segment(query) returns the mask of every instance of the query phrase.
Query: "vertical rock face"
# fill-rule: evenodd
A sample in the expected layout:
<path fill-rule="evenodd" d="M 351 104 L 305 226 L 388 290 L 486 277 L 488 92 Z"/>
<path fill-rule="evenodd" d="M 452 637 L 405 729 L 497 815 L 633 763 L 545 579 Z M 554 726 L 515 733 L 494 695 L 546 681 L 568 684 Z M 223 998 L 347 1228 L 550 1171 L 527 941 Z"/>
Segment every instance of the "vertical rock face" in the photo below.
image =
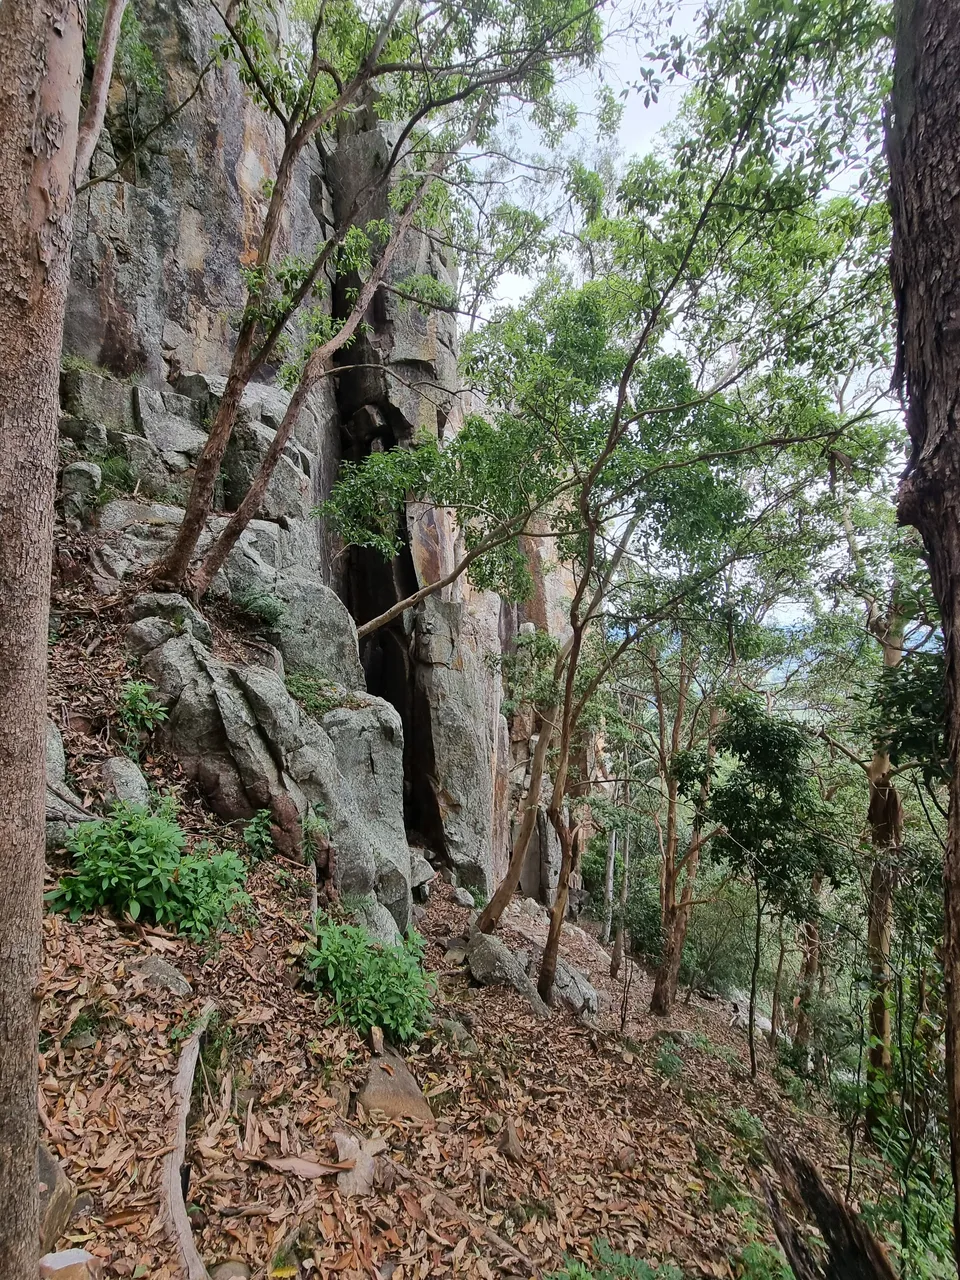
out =
<path fill-rule="evenodd" d="M 342 458 L 360 460 L 373 450 L 411 446 L 421 431 L 446 440 L 458 431 L 469 399 L 457 390 L 457 335 L 453 316 L 420 311 L 389 288 L 415 272 L 452 283 L 456 268 L 429 235 L 410 231 L 337 378 L 321 384 L 306 405 L 257 515 L 227 561 L 213 591 L 276 613 L 262 631 L 287 668 L 372 697 L 329 713 L 319 725 L 293 714 L 281 682 L 256 668 L 222 670 L 193 648 L 195 695 L 171 716 L 170 731 L 220 809 L 246 811 L 286 794 L 299 814 L 316 800 L 326 805 L 345 847 L 341 876 L 349 892 L 371 894 L 402 928 L 410 915 L 410 840 L 453 867 L 463 884 L 488 893 L 506 868 L 517 787 L 515 760 L 527 757 L 532 724 L 512 734 L 501 714 L 500 678 L 495 662 L 525 622 L 563 632 L 565 584 L 530 539 L 535 596 L 518 608 L 460 581 L 368 638 L 358 650 L 355 628 L 452 568 L 461 549 L 449 514 L 411 502 L 402 554 L 390 565 L 367 552 L 344 552 L 311 510 L 330 493 Z M 155 100 L 141 103 L 133 132 L 186 103 L 130 160 L 129 102 L 114 98 L 92 185 L 79 199 L 65 348 L 74 359 L 62 381 L 64 461 L 103 469 L 102 487 L 118 495 L 94 512 L 78 503 L 77 517 L 97 524 L 95 567 L 105 592 L 135 575 L 168 547 L 230 363 L 236 317 L 244 299 L 241 267 L 252 262 L 282 139 L 274 122 L 251 102 L 231 64 L 207 68 L 220 21 L 212 8 L 166 0 L 142 0 L 136 11 L 157 70 Z M 354 112 L 336 140 L 302 158 L 275 254 L 313 254 L 326 232 L 364 203 L 362 221 L 393 216 L 384 191 L 369 197 L 399 135 L 368 106 Z M 265 381 L 248 387 L 223 469 L 211 533 L 239 502 L 277 429 L 290 397 Z M 555 840 L 545 821 L 531 857 L 528 892 L 547 897 L 555 877 Z M 184 643 L 149 617 L 135 641 L 152 660 Z M 335 316 L 346 314 L 351 279 L 338 279 L 328 302 Z M 137 494 L 117 492 L 120 466 Z M 205 757 L 208 734 L 217 745 L 216 768 Z"/>

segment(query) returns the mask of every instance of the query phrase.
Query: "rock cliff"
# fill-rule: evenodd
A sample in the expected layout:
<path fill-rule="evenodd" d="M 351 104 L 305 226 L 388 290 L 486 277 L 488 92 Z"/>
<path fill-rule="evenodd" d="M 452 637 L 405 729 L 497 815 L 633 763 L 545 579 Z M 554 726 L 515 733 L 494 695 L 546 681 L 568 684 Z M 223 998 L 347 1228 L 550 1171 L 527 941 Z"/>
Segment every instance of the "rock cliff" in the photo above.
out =
<path fill-rule="evenodd" d="M 155 597 L 137 597 L 127 640 L 170 709 L 165 739 L 217 811 L 230 819 L 269 807 L 277 830 L 295 842 L 303 813 L 320 805 L 330 825 L 340 887 L 366 900 L 372 924 L 384 935 L 410 922 L 411 889 L 424 880 L 421 851 L 473 890 L 488 894 L 507 865 L 513 806 L 522 788 L 532 726 L 506 724 L 496 662 L 524 624 L 563 631 L 564 582 L 532 539 L 529 554 L 536 590 L 527 605 L 515 606 L 461 581 L 358 644 L 356 628 L 430 580 L 456 560 L 456 532 L 447 517 L 411 502 L 402 553 L 390 564 L 366 551 L 344 550 L 311 511 L 330 492 L 341 460 L 410 443 L 420 430 L 445 439 L 458 429 L 463 397 L 457 393 L 457 336 L 453 317 L 406 306 L 381 289 L 345 370 L 311 394 L 258 514 L 231 554 L 210 594 L 260 616 L 260 637 L 241 663 L 213 655 L 208 638 Z M 250 101 L 231 65 L 208 67 L 213 11 L 152 0 L 140 7 L 144 38 L 156 55 L 164 109 L 176 112 L 145 152 L 126 162 L 122 104 L 115 102 L 91 187 L 80 196 L 62 386 L 63 517 L 90 530 L 95 583 L 106 596 L 133 579 L 168 546 L 229 365 L 234 318 L 243 299 L 240 267 L 253 252 L 281 142 L 273 125 Z M 394 140 L 372 112 L 359 111 L 336 141 L 301 167 L 279 250 L 294 253 L 328 235 Z M 225 461 L 209 538 L 235 508 L 290 402 L 268 374 L 248 389 Z M 450 282 L 456 265 L 420 232 L 408 234 L 392 278 L 416 271 Z M 524 891 L 549 901 L 558 851 L 543 821 L 524 876 Z M 283 681 L 296 674 L 325 688 L 324 708 L 308 713 Z M 345 306 L 342 281 L 331 290 L 333 311 Z"/>

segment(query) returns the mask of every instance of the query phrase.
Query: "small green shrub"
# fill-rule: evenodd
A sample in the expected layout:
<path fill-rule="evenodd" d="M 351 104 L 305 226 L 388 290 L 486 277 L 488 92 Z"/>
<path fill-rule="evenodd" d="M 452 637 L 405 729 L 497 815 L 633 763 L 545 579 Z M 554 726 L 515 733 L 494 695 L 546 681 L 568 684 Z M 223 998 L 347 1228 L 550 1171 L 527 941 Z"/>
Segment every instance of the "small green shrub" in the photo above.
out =
<path fill-rule="evenodd" d="M 744 1248 L 734 1260 L 734 1275 L 740 1280 L 793 1280 L 793 1273 L 778 1250 L 760 1241 L 753 1241 Z"/>
<path fill-rule="evenodd" d="M 596 1239 L 593 1244 L 595 1264 L 589 1267 L 579 1260 L 570 1260 L 563 1269 L 547 1276 L 545 1280 L 684 1280 L 683 1273 L 671 1264 L 652 1265 L 640 1259 L 627 1256 L 616 1252 L 603 1239 Z"/>
<path fill-rule="evenodd" d="M 320 719 L 329 712 L 344 705 L 351 705 L 349 700 L 345 700 L 344 691 L 320 675 L 310 672 L 287 673 L 285 681 L 288 692 L 298 701 L 308 715 L 316 719 Z"/>
<path fill-rule="evenodd" d="M 124 457 L 117 455 L 107 455 L 94 459 L 101 470 L 101 487 L 97 496 L 98 505 L 104 505 L 113 498 L 133 493 L 136 488 L 137 478 L 130 464 Z"/>
<path fill-rule="evenodd" d="M 151 733 L 168 718 L 168 713 L 164 705 L 150 696 L 156 692 L 151 685 L 143 681 L 130 680 L 121 687 L 120 698 L 119 719 L 123 728 L 128 746 L 136 746 L 142 733 Z"/>
<path fill-rule="evenodd" d="M 254 861 L 261 861 L 271 856 L 274 852 L 274 844 L 271 830 L 272 824 L 272 815 L 268 809 L 260 809 L 245 826 L 243 839 L 249 853 L 250 858 Z"/>
<path fill-rule="evenodd" d="M 151 813 L 141 806 L 119 802 L 109 818 L 81 824 L 67 846 L 74 859 L 74 873 L 62 879 L 58 888 L 46 896 L 51 909 L 68 912 L 72 920 L 97 907 L 171 926 L 196 938 L 205 938 L 223 926 L 231 910 L 250 901 L 244 890 L 245 868 L 234 850 L 217 853 L 205 841 L 184 855 L 185 835 L 167 812 Z"/>
<path fill-rule="evenodd" d="M 684 1064 L 682 1058 L 677 1054 L 675 1046 L 672 1042 L 665 1042 L 659 1050 L 654 1064 L 657 1071 L 667 1079 L 675 1079 L 682 1073 Z"/>
<path fill-rule="evenodd" d="M 319 921 L 316 946 L 306 952 L 306 964 L 316 986 L 330 993 L 333 1000 L 335 1018 L 365 1036 L 373 1026 L 380 1026 L 387 1036 L 400 1043 L 416 1038 L 427 1026 L 432 1007 L 433 980 L 422 970 L 424 941 L 412 932 L 403 943 L 386 945 L 375 943 L 361 926 L 331 920 Z"/>
<path fill-rule="evenodd" d="M 330 835 L 330 828 L 323 804 L 317 803 L 309 808 L 303 816 L 301 822 L 304 841 L 327 840 Z"/>
<path fill-rule="evenodd" d="M 744 1107 L 740 1106 L 733 1109 L 728 1114 L 726 1122 L 729 1130 L 736 1136 L 749 1142 L 758 1143 L 762 1141 L 764 1134 L 762 1122 Z"/>
<path fill-rule="evenodd" d="M 259 588 L 249 587 L 235 593 L 232 598 L 234 604 L 240 611 L 272 628 L 278 627 L 285 613 L 286 605 L 274 595 Z"/>

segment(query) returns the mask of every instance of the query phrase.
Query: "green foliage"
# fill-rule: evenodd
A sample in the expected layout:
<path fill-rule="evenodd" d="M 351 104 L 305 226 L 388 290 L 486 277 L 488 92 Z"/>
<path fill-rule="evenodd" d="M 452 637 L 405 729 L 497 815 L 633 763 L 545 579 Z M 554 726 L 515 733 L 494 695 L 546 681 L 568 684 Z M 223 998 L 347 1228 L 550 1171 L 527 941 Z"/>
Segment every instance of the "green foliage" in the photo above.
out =
<path fill-rule="evenodd" d="M 786 1263 L 780 1251 L 760 1241 L 752 1241 L 735 1257 L 733 1265 L 733 1274 L 740 1280 L 793 1280 L 793 1272 Z"/>
<path fill-rule="evenodd" d="M 570 1259 L 563 1269 L 548 1276 L 546 1280 L 684 1280 L 683 1273 L 677 1268 L 669 1264 L 652 1265 L 640 1259 L 621 1254 L 613 1250 L 605 1240 L 598 1239 L 593 1242 L 594 1263 L 589 1266 L 578 1260 Z"/>
<path fill-rule="evenodd" d="M 185 836 L 166 808 L 154 814 L 140 806 L 120 802 L 109 818 L 80 824 L 67 847 L 74 860 L 74 873 L 62 879 L 58 888 L 46 896 L 53 910 L 67 911 L 73 919 L 100 906 L 120 914 L 173 927 L 200 940 L 221 929 L 233 909 L 250 901 L 244 890 L 245 870 L 239 856 L 231 850 L 217 853 L 204 841 L 185 854 Z"/>
<path fill-rule="evenodd" d="M 362 1036 L 366 1036 L 372 1026 L 379 1026 L 390 1039 L 402 1043 L 417 1038 L 427 1026 L 432 1007 L 433 979 L 422 970 L 424 942 L 413 932 L 401 943 L 391 945 L 375 943 L 362 927 L 329 919 L 319 924 L 316 945 L 306 953 L 306 964 L 315 986 L 330 993 L 333 1004 L 333 1015 L 340 1022 L 351 1026 Z"/>
<path fill-rule="evenodd" d="M 133 493 L 137 483 L 137 478 L 130 464 L 124 457 L 117 455 L 107 455 L 94 459 L 101 470 L 101 487 L 96 498 L 101 506 L 116 497 Z"/>
<path fill-rule="evenodd" d="M 302 830 L 305 841 L 327 840 L 330 835 L 330 825 L 324 807 L 321 803 L 314 803 L 304 814 L 302 818 Z"/>
<path fill-rule="evenodd" d="M 944 689 L 945 673 L 943 652 L 938 650 L 907 653 L 898 666 L 884 668 L 872 692 L 867 717 L 876 749 L 888 753 L 895 768 L 916 763 L 927 786 L 945 782 L 949 777 L 950 769 L 946 738 L 946 706 Z"/>
<path fill-rule="evenodd" d="M 150 734 L 169 718 L 165 706 L 150 695 L 157 691 L 146 681 L 131 680 L 124 683 L 120 692 L 119 719 L 123 728 L 128 747 L 134 748 L 139 742 L 141 735 Z"/>
<path fill-rule="evenodd" d="M 679 1077 L 682 1073 L 684 1065 L 683 1060 L 678 1054 L 676 1044 L 672 1041 L 665 1041 L 658 1051 L 654 1064 L 655 1068 L 665 1079 L 673 1080 Z"/>
<path fill-rule="evenodd" d="M 288 692 L 296 699 L 307 713 L 315 719 L 320 719 L 330 711 L 343 705 L 345 701 L 344 691 L 328 680 L 314 672 L 291 672 L 286 674 L 285 681 Z"/>
<path fill-rule="evenodd" d="M 243 839 L 251 859 L 256 862 L 269 858 L 274 852 L 274 843 L 271 829 L 272 825 L 272 815 L 268 809 L 261 809 L 256 812 L 253 818 L 248 821 L 244 829 Z"/>
<path fill-rule="evenodd" d="M 555 637 L 542 629 L 517 635 L 512 653 L 505 654 L 499 661 L 504 687 L 503 714 L 510 717 L 527 704 L 542 711 L 551 705 L 559 693 L 553 672 L 559 646 Z"/>
<path fill-rule="evenodd" d="M 273 594 L 262 589 L 250 586 L 234 593 L 232 600 L 235 606 L 250 617 L 264 623 L 270 629 L 276 628 L 281 622 L 286 611 L 284 603 Z"/>
<path fill-rule="evenodd" d="M 731 1109 L 726 1118 L 727 1126 L 734 1135 L 753 1144 L 758 1144 L 762 1141 L 764 1133 L 763 1124 L 746 1108 L 742 1106 Z"/>

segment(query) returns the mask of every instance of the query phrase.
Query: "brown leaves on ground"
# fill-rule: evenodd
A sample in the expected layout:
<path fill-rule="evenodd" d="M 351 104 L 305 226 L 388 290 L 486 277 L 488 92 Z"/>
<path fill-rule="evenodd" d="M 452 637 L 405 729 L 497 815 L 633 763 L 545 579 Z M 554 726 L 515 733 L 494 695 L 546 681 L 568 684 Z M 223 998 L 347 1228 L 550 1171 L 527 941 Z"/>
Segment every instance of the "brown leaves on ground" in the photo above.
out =
<path fill-rule="evenodd" d="M 670 1259 L 691 1275 L 732 1276 L 731 1260 L 746 1241 L 741 1214 L 721 1194 L 726 1186 L 744 1189 L 761 1200 L 758 1153 L 726 1124 L 734 1107 L 746 1107 L 770 1128 L 829 1165 L 843 1158 L 832 1146 L 830 1121 L 793 1111 L 766 1075 L 754 1086 L 746 1073 L 743 1033 L 727 1030 L 721 1011 L 703 1002 L 680 1008 L 670 1027 L 707 1031 L 710 1048 L 679 1047 L 684 1067 L 673 1080 L 657 1071 L 661 1028 L 645 1015 L 649 980 L 634 975 L 628 1049 L 606 1024 L 586 1028 L 557 1010 L 545 1027 L 511 989 L 471 989 L 461 968 L 444 968 L 445 940 L 464 925 L 466 914 L 438 895 L 421 926 L 429 942 L 428 963 L 442 974 L 441 1013 L 467 1021 L 480 1054 L 465 1058 L 438 1033 L 425 1038 L 407 1060 L 438 1115 L 434 1129 L 406 1120 L 338 1119 L 349 1097 L 362 1083 L 370 1051 L 351 1030 L 328 1024 L 328 1009 L 300 982 L 306 905 L 299 867 L 262 864 L 251 878 L 256 919 L 205 952 L 186 942 L 98 917 L 72 925 L 60 916 L 46 920 L 41 1097 L 44 1130 L 87 1199 L 88 1213 L 75 1222 L 69 1239 L 111 1260 L 105 1274 L 171 1280 L 176 1274 L 159 1217 L 159 1172 L 169 1141 L 170 1088 L 181 1044 L 203 999 L 216 999 L 221 1015 L 200 1059 L 188 1145 L 190 1172 L 187 1199 L 198 1247 L 208 1264 L 243 1256 L 257 1273 L 294 1236 L 302 1276 L 431 1276 L 516 1274 L 518 1264 L 499 1258 L 481 1233 L 488 1227 L 528 1260 L 530 1271 L 557 1269 L 566 1253 L 587 1257 L 594 1236 L 645 1260 Z M 191 982 L 195 995 L 186 1003 L 135 974 L 133 964 L 157 942 Z M 571 929 L 565 951 L 603 989 L 603 952 L 587 934 Z M 723 1039 L 738 1052 L 732 1063 L 717 1055 Z M 511 941 L 535 941 L 534 926 Z"/>

